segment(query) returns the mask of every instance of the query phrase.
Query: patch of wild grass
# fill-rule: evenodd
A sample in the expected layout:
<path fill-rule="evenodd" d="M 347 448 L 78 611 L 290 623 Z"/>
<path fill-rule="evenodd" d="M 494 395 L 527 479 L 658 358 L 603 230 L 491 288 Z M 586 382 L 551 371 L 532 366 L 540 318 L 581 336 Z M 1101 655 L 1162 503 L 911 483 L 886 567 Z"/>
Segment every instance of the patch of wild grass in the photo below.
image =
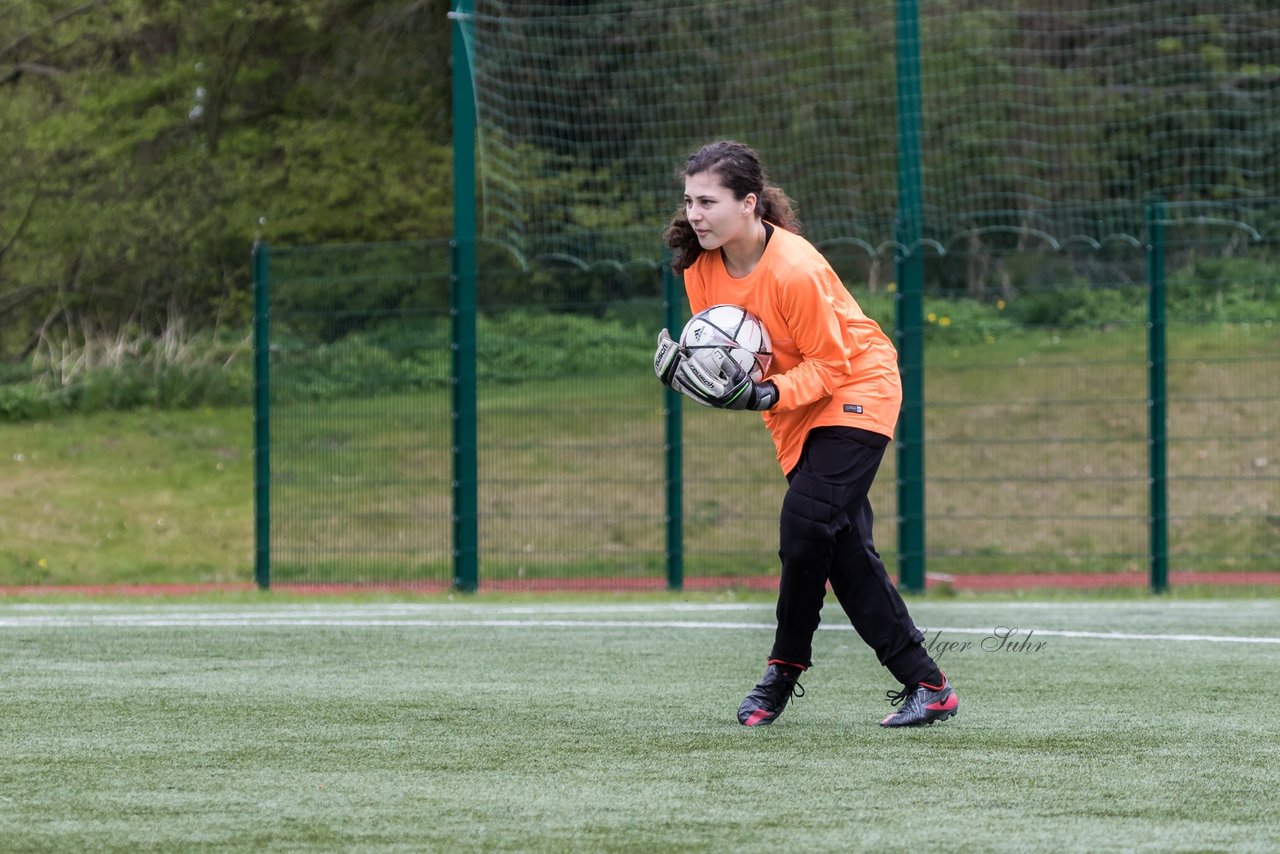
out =
<path fill-rule="evenodd" d="M 126 328 L 111 335 L 70 329 L 58 334 L 51 332 L 41 335 L 30 358 L 24 364 L 8 366 L 0 380 L 0 421 L 26 421 L 76 412 L 118 411 L 141 408 L 174 409 L 245 404 L 250 401 L 252 348 L 250 338 L 220 330 L 192 330 L 183 322 L 175 319 L 159 335 Z"/>

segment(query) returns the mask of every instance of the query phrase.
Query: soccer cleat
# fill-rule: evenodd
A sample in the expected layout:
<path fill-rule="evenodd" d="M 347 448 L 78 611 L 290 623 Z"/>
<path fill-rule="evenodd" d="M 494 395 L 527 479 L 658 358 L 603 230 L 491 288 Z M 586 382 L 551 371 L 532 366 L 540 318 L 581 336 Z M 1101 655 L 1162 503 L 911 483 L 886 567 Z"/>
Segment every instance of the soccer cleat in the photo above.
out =
<path fill-rule="evenodd" d="M 776 660 L 770 660 L 761 680 L 748 694 L 738 709 L 738 721 L 745 726 L 761 726 L 770 724 L 781 714 L 791 696 L 802 697 L 805 689 L 796 681 L 806 668 Z"/>
<path fill-rule="evenodd" d="M 886 692 L 886 698 L 895 706 L 902 704 L 902 708 L 884 718 L 880 723 L 883 727 L 898 727 L 931 725 L 936 721 L 943 721 L 955 715 L 958 710 L 958 697 L 944 676 L 942 686 L 935 686 L 922 682 L 912 687 L 905 687 L 899 692 Z"/>

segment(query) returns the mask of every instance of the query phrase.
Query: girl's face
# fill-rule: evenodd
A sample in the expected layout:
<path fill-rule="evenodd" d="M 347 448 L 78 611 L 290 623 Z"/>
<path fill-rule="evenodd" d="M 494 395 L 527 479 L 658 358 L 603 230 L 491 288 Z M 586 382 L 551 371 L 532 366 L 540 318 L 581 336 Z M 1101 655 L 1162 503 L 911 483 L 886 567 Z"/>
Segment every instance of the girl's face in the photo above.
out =
<path fill-rule="evenodd" d="M 735 199 L 731 190 L 724 186 L 717 172 L 707 171 L 686 176 L 684 198 L 686 216 L 704 250 L 713 250 L 721 247 L 744 233 L 747 226 L 753 222 L 757 195 L 750 193 L 743 199 Z"/>

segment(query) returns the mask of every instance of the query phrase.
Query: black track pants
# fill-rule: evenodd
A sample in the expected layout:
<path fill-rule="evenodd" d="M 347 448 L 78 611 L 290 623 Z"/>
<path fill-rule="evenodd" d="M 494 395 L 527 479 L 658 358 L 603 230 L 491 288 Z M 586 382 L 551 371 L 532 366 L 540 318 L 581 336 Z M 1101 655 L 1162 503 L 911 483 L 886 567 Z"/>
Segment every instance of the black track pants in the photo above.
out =
<path fill-rule="evenodd" d="M 937 667 L 923 646 L 924 638 L 911 619 L 874 546 L 872 531 L 873 513 L 867 496 L 889 440 L 885 436 L 849 427 L 819 427 L 808 434 L 799 463 L 788 475 L 789 487 L 783 502 L 780 524 L 781 581 L 777 609 L 778 628 L 770 658 L 810 666 L 813 636 L 819 624 L 827 581 L 856 631 L 877 655 L 878 659 L 903 685 L 912 685 L 928 676 Z"/>

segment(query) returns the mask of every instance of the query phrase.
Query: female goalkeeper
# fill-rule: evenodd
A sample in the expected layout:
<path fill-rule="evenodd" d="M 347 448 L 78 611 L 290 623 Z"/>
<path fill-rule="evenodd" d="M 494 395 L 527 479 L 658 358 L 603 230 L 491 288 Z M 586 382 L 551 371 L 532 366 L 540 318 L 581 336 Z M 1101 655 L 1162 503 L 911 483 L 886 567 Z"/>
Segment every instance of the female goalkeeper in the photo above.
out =
<path fill-rule="evenodd" d="M 664 233 L 677 272 L 681 272 L 693 313 L 721 303 L 741 305 L 761 319 L 771 337 L 773 356 L 768 376 L 756 383 L 732 359 L 716 360 L 713 351 L 684 352 L 664 328 L 655 354 L 654 371 L 665 384 L 710 407 L 761 411 L 789 485 L 782 504 L 780 528 L 781 573 L 775 638 L 762 679 L 747 695 L 737 713 L 746 727 L 771 724 L 793 696 L 803 693 L 797 677 L 811 666 L 812 644 L 828 582 L 856 631 L 903 687 L 887 696 L 898 709 L 880 721 L 886 728 L 929 724 L 956 715 L 959 699 L 929 654 L 874 546 L 868 492 L 895 427 L 902 395 L 895 348 L 876 323 L 864 314 L 824 257 L 800 233 L 791 200 L 769 183 L 756 152 L 739 142 L 721 141 L 706 145 L 689 158 L 684 168 L 684 203 Z"/>

